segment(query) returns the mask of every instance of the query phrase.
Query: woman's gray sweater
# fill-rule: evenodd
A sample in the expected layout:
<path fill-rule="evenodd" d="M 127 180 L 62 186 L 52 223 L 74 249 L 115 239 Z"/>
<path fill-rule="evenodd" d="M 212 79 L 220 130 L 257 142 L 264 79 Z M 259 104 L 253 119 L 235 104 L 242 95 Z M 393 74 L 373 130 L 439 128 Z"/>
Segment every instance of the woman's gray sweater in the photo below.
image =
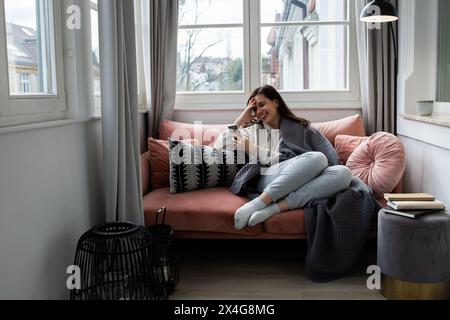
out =
<path fill-rule="evenodd" d="M 285 161 L 307 152 L 313 151 L 322 152 L 328 159 L 329 166 L 339 165 L 340 161 L 338 156 L 332 145 L 319 131 L 314 128 L 305 126 L 287 118 L 281 118 L 280 131 L 281 143 L 279 149 L 280 157 L 279 162 Z M 229 190 L 235 194 L 241 194 L 253 198 L 257 196 L 256 183 L 261 171 L 262 166 L 259 162 L 256 164 L 246 164 L 237 174 Z"/>

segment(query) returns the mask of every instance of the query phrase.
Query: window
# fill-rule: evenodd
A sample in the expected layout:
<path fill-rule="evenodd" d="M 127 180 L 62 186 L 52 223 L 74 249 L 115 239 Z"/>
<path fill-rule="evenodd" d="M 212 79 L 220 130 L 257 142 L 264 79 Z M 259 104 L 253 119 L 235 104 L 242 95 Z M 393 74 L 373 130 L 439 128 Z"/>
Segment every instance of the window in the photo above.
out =
<path fill-rule="evenodd" d="M 98 5 L 97 0 L 90 0 L 91 24 L 91 37 L 92 59 L 92 73 L 93 81 L 94 103 L 94 116 L 101 116 L 101 91 L 100 68 L 99 34 L 98 13 Z"/>
<path fill-rule="evenodd" d="M 37 94 L 55 94 L 57 89 L 55 80 L 55 48 L 52 40 L 53 30 L 50 25 L 51 20 L 49 16 L 50 10 L 48 1 L 23 0 L 19 2 L 12 0 L 4 0 L 5 12 L 7 43 L 8 66 L 10 82 L 17 77 L 18 74 L 30 73 L 35 74 L 37 81 L 37 85 L 33 88 L 32 93 Z M 11 95 L 16 95 L 31 92 L 18 90 L 19 88 L 12 86 L 9 91 Z"/>
<path fill-rule="evenodd" d="M 30 91 L 30 87 L 29 74 L 27 73 L 20 73 L 20 93 L 29 93 Z"/>
<path fill-rule="evenodd" d="M 292 108 L 313 107 L 360 107 L 358 64 L 349 62 L 357 60 L 355 26 L 354 7 L 346 0 L 180 0 L 177 65 L 177 109 L 208 109 L 212 108 L 241 109 L 245 99 L 253 89 L 259 86 L 269 84 L 281 91 Z"/>
<path fill-rule="evenodd" d="M 0 0 L 0 41 L 6 50 L 0 54 L 0 99 L 1 103 L 0 110 L 0 125 L 9 125 L 28 122 L 58 119 L 65 117 L 65 99 L 63 82 L 61 28 L 54 27 L 61 24 L 60 19 L 55 12 L 60 12 L 59 1 L 47 0 L 23 0 L 19 1 L 11 0 Z"/>
<path fill-rule="evenodd" d="M 244 91 L 243 80 L 243 26 L 243 9 L 242 0 L 215 1 L 211 0 L 186 0 L 180 2 L 177 65 L 177 91 L 192 92 Z"/>

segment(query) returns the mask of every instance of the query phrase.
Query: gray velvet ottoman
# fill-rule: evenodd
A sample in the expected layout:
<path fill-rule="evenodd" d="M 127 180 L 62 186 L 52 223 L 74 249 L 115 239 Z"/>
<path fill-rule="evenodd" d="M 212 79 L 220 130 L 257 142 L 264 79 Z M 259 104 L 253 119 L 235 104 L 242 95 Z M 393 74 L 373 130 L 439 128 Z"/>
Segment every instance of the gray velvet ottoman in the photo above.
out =
<path fill-rule="evenodd" d="M 450 216 L 449 212 L 431 214 L 414 219 L 388 214 L 381 210 L 378 219 L 378 239 L 377 262 L 382 274 L 381 292 L 387 299 L 450 299 Z"/>

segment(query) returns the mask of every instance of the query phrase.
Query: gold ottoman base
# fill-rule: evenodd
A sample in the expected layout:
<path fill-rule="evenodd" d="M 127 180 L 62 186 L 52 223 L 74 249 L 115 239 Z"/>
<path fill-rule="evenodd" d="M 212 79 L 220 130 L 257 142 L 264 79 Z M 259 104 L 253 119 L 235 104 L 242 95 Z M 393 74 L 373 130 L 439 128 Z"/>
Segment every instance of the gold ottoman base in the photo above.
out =
<path fill-rule="evenodd" d="M 385 298 L 393 300 L 446 300 L 450 299 L 450 281 L 448 281 L 437 283 L 418 283 L 405 281 L 389 277 L 382 274 L 381 288 L 380 292 Z"/>

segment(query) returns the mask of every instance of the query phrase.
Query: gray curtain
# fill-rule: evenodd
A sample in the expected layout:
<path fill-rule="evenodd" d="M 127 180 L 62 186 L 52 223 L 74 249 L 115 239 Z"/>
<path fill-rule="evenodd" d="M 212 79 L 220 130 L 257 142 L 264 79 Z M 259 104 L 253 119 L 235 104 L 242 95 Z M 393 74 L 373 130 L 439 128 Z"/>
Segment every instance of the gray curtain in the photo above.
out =
<path fill-rule="evenodd" d="M 178 21 L 178 0 L 150 0 L 148 5 L 149 21 L 149 28 L 148 32 L 149 40 L 149 54 L 144 55 L 145 60 L 150 59 L 150 68 L 145 70 L 150 70 L 150 76 L 146 77 L 148 97 L 149 101 L 148 106 L 148 124 L 149 136 L 156 137 L 159 135 L 159 124 L 161 119 L 171 119 L 173 115 L 173 110 L 175 105 L 176 91 L 176 84 Z M 145 29 L 143 35 L 145 38 L 147 33 Z M 144 47 L 144 53 L 147 48 Z"/>
<path fill-rule="evenodd" d="M 375 27 L 369 26 L 365 23 L 360 21 L 360 14 L 365 5 L 371 1 L 365 0 L 355 0 L 356 9 L 357 41 L 359 60 L 363 114 L 367 133 L 370 134 L 380 131 L 396 134 L 397 102 L 397 72 L 396 67 L 397 63 L 391 31 L 393 32 L 396 45 L 398 46 L 397 23 L 392 23 L 393 30 L 390 29 L 390 23 L 382 23 Z M 397 0 L 389 1 L 397 8 Z"/>
<path fill-rule="evenodd" d="M 138 119 L 138 92 L 136 58 L 135 24 L 134 15 L 134 2 L 129 0 L 99 0 L 99 24 L 100 40 L 102 125 L 103 160 L 104 166 L 104 181 L 106 221 L 128 221 L 138 224 L 144 224 L 141 193 L 139 150 Z"/>

